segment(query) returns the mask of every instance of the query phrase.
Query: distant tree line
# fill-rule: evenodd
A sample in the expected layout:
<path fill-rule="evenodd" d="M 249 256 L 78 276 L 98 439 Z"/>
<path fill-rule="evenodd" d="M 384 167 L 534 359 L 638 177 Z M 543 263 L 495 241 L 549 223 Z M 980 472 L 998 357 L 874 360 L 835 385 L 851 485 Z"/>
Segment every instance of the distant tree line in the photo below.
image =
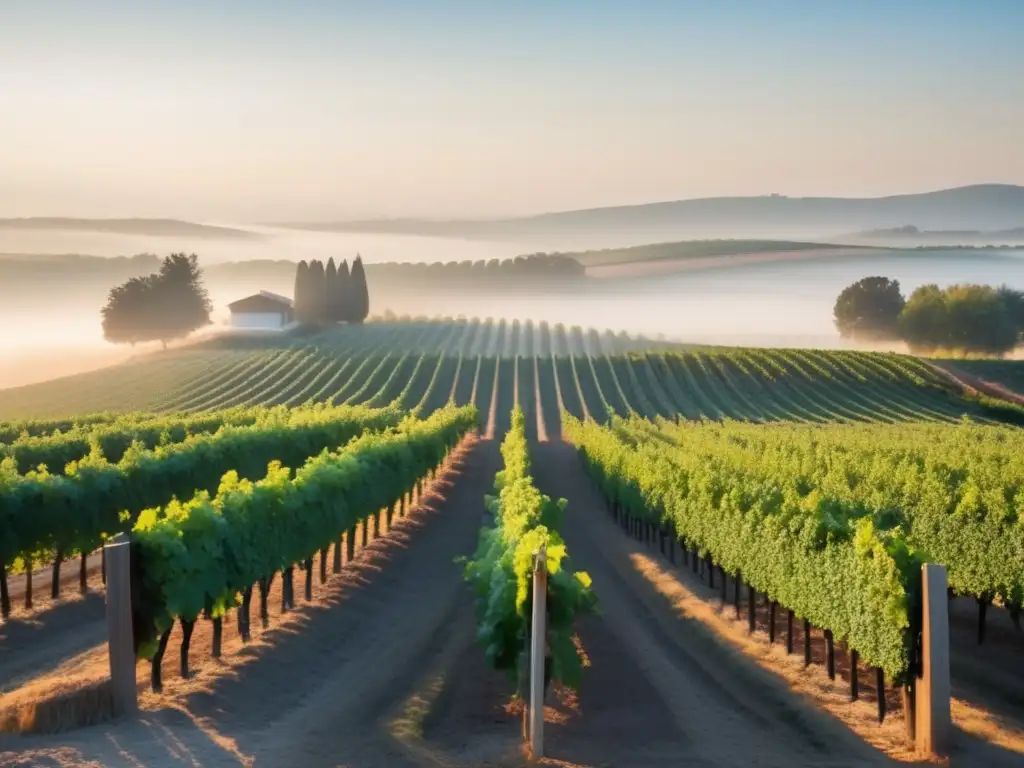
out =
<path fill-rule="evenodd" d="M 305 325 L 321 325 L 340 322 L 360 324 L 369 316 L 369 297 L 365 271 L 361 257 L 357 255 L 350 272 L 347 260 L 342 261 L 339 268 L 331 257 L 326 266 L 319 260 L 299 262 L 295 275 L 294 304 L 295 320 Z"/>
<path fill-rule="evenodd" d="M 906 300 L 901 292 L 899 282 L 882 277 L 867 277 L 844 289 L 838 297 L 834 310 L 836 327 L 843 337 L 877 340 L 904 340 L 913 351 L 928 352 L 944 350 L 1001 355 L 1013 350 L 1024 338 L 1024 292 L 1005 286 L 996 287 L 972 284 L 958 284 L 943 289 L 935 284 L 920 286 Z"/>
<path fill-rule="evenodd" d="M 507 287 L 514 285 L 521 288 L 525 284 L 541 285 L 555 281 L 575 280 L 585 277 L 585 267 L 576 260 L 563 255 L 533 254 L 502 260 L 497 259 L 453 262 L 417 263 L 397 263 L 393 262 L 371 265 L 374 277 L 393 282 L 406 280 L 415 285 L 422 285 L 424 281 L 437 286 L 487 285 L 491 287 Z"/>
<path fill-rule="evenodd" d="M 196 254 L 176 253 L 164 259 L 157 273 L 139 277 L 134 277 L 110 290 L 107 302 L 101 311 L 103 335 L 110 343 L 132 343 L 160 340 L 165 346 L 168 341 L 186 336 L 193 331 L 209 324 L 212 305 L 202 281 L 202 274 Z"/>
<path fill-rule="evenodd" d="M 696 259 L 755 253 L 765 253 L 857 247 L 801 241 L 760 240 L 746 239 L 711 239 L 657 243 L 633 246 L 570 252 L 559 252 L 538 255 L 547 258 L 568 259 L 577 262 L 583 268 L 639 262 Z"/>

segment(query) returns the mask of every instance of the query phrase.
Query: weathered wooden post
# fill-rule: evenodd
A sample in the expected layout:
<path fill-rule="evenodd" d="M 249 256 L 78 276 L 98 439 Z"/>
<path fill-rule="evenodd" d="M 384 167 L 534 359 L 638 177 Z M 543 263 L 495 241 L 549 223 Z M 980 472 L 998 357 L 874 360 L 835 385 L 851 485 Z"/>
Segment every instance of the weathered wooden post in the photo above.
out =
<path fill-rule="evenodd" d="M 138 711 L 135 673 L 136 665 L 132 623 L 131 586 L 131 558 L 130 541 L 124 534 L 120 534 L 104 545 L 107 569 L 106 609 L 109 661 L 114 713 L 127 714 Z"/>
<path fill-rule="evenodd" d="M 947 572 L 945 566 L 927 563 L 922 566 L 922 612 L 921 675 L 915 684 L 915 737 L 917 749 L 925 754 L 948 755 L 951 737 L 949 629 L 947 591 Z"/>
<path fill-rule="evenodd" d="M 529 727 L 530 748 L 534 761 L 543 757 L 544 690 L 546 642 L 546 597 L 547 583 L 546 560 L 546 545 L 542 545 L 535 555 L 533 579 L 533 604 L 531 629 Z"/>

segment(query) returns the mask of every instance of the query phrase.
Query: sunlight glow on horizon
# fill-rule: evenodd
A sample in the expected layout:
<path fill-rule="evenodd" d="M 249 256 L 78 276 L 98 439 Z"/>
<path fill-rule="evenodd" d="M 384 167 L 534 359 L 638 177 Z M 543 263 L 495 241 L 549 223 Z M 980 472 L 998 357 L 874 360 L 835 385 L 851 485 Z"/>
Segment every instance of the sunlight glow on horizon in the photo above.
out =
<path fill-rule="evenodd" d="M 0 32 L 0 217 L 41 215 L 173 217 L 233 223 L 385 216 L 485 217 L 709 196 L 757 194 L 875 196 L 986 182 L 1024 183 L 1024 51 L 1014 37 L 1024 26 L 1024 3 L 890 0 L 724 2 L 702 7 L 662 2 L 581 2 L 466 5 L 452 2 L 412 3 L 230 2 L 213 9 L 197 1 L 84 8 L 84 4 L 43 0 L 5 10 Z"/>

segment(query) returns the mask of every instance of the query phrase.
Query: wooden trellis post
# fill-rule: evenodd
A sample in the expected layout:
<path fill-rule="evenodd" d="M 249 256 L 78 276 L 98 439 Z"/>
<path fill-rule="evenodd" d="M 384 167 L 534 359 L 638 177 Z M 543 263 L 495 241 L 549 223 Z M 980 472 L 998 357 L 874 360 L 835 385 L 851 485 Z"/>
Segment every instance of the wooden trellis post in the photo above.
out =
<path fill-rule="evenodd" d="M 922 631 L 920 676 L 915 685 L 915 737 L 917 749 L 921 752 L 932 755 L 948 755 L 951 737 L 949 624 L 947 590 L 947 572 L 945 566 L 927 563 L 922 566 Z"/>
<path fill-rule="evenodd" d="M 116 714 L 129 714 L 138 710 L 135 673 L 136 665 L 132 621 L 131 588 L 131 557 L 130 540 L 122 533 L 108 542 L 104 547 L 107 572 L 106 595 L 106 613 L 108 633 L 108 645 L 113 705 Z"/>

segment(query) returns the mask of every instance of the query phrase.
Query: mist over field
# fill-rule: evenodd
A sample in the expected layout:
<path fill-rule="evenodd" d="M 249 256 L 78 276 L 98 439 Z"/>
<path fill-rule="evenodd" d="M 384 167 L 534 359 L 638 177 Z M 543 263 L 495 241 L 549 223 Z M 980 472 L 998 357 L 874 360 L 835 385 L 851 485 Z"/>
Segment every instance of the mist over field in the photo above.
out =
<path fill-rule="evenodd" d="M 467 12 L 456 3 L 397 18 L 380 4 L 357 11 L 319 3 L 240 13 L 197 4 L 128 12 L 64 7 L 52 14 L 37 3 L 11 9 L 0 26 L 0 89 L 9 108 L 0 112 L 0 387 L 145 352 L 103 342 L 99 313 L 111 288 L 156 269 L 125 259 L 138 254 L 198 253 L 220 328 L 230 302 L 264 289 L 291 296 L 290 262 L 364 257 L 372 295 L 371 314 L 504 317 L 543 320 L 698 342 L 835 346 L 842 343 L 831 322 L 835 295 L 848 283 L 874 273 L 898 279 L 906 293 L 927 282 L 987 282 L 1022 287 L 1019 254 L 975 252 L 923 255 L 798 255 L 764 264 L 740 263 L 591 273 L 583 290 L 447 291 L 375 282 L 373 264 L 507 260 L 525 253 L 603 249 L 712 238 L 765 238 L 886 247 L 1024 243 L 1024 155 L 1019 150 L 1021 99 L 1006 98 L 1019 85 L 1018 9 L 1008 6 L 990 15 L 941 10 L 924 25 L 917 14 L 884 3 L 863 14 L 860 4 L 829 4 L 794 27 L 785 8 L 651 4 L 639 14 L 631 4 L 508 5 Z M 9 265 L 67 253 L 122 261 L 23 271 Z M 952 40 L 970 55 L 954 60 L 945 55 Z"/>
<path fill-rule="evenodd" d="M 498 295 L 468 290 L 436 292 L 415 284 L 373 284 L 373 266 L 386 262 L 426 263 L 504 259 L 541 249 L 532 244 L 386 234 L 318 232 L 247 226 L 239 228 L 259 236 L 250 238 L 184 238 L 72 231 L 0 230 L 0 263 L 42 263 L 52 254 L 88 254 L 108 259 L 142 253 L 197 252 L 214 306 L 214 325 L 191 340 L 226 329 L 228 303 L 264 289 L 291 297 L 294 281 L 292 263 L 304 259 L 351 259 L 360 252 L 370 271 L 371 315 L 474 317 L 545 321 L 696 343 L 773 346 L 850 347 L 833 326 L 832 309 L 837 295 L 846 285 L 871 274 L 898 279 L 906 293 L 927 282 L 945 285 L 968 281 L 1024 288 L 1024 250 L 848 250 L 799 252 L 743 257 L 748 263 L 706 259 L 681 267 L 671 262 L 669 275 L 635 264 L 593 268 L 583 286 L 569 289 L 543 285 Z M 151 270 L 95 259 L 56 290 L 52 278 L 7 279 L 0 287 L 0 322 L 11 331 L 0 337 L 0 387 L 23 384 L 99 367 L 159 348 L 160 344 L 112 345 L 103 340 L 99 313 L 110 287 L 132 275 Z M 102 272 L 96 265 L 109 266 L 113 273 Z M 591 243 L 583 240 L 576 247 L 587 248 Z"/>

